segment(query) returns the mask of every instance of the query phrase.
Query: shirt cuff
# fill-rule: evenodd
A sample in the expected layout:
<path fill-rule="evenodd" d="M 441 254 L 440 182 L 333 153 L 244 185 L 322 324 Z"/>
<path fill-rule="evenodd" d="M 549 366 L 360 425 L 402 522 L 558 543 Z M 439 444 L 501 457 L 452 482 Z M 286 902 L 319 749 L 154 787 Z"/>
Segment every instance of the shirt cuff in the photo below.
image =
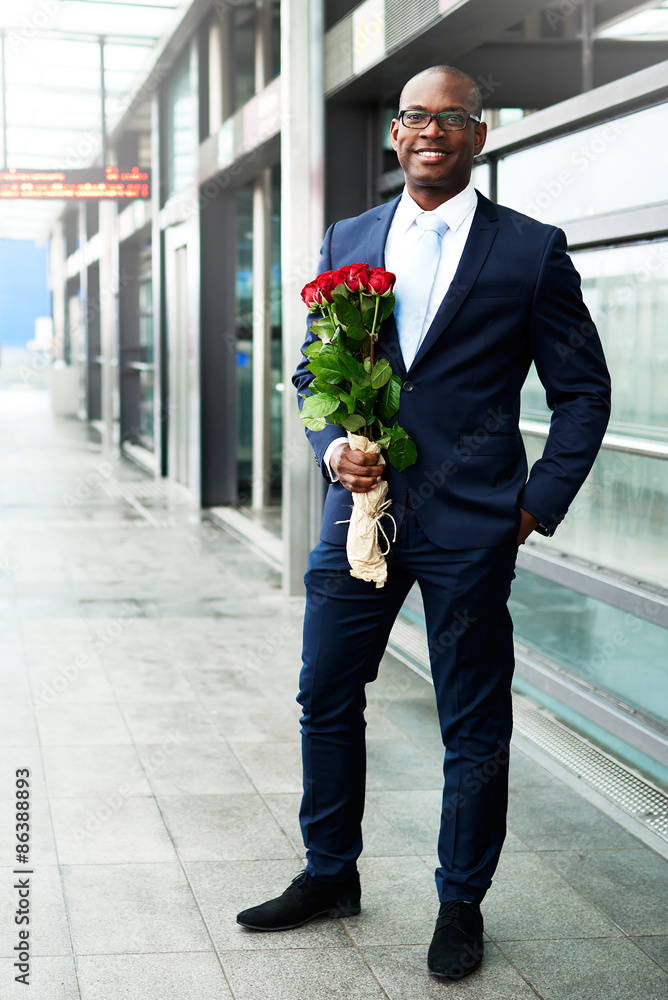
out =
<path fill-rule="evenodd" d="M 325 452 L 322 460 L 331 482 L 337 482 L 338 478 L 331 469 L 330 464 L 330 459 L 335 449 L 341 445 L 347 443 L 347 437 L 341 436 L 332 441 L 328 446 Z"/>

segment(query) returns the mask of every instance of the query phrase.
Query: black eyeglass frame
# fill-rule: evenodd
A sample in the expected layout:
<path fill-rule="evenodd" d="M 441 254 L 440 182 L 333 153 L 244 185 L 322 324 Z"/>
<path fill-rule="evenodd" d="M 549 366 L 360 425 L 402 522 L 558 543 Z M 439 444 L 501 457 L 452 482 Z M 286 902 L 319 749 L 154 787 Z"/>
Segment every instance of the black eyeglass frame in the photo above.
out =
<path fill-rule="evenodd" d="M 476 116 L 466 112 L 454 111 L 446 111 L 438 113 L 431 113 L 415 108 L 409 108 L 398 112 L 397 119 L 403 126 L 413 130 L 425 129 L 430 127 L 432 120 L 436 120 L 439 127 L 442 131 L 463 131 L 471 120 L 478 124 L 482 124 L 482 119 Z M 442 116 L 448 115 L 460 115 L 466 119 L 464 125 L 460 128 L 445 128 L 438 119 Z M 414 113 L 429 117 L 429 121 L 425 124 L 415 125 L 409 125 L 404 122 L 403 116 L 408 113 Z"/>

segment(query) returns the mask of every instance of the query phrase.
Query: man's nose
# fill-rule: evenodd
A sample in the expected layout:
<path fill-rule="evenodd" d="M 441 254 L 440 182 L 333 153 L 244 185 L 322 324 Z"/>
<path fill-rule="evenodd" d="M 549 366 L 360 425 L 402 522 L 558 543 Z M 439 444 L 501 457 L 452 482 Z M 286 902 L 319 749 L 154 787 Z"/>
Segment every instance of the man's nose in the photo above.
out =
<path fill-rule="evenodd" d="M 429 125 L 425 125 L 421 130 L 421 135 L 432 137 L 441 137 L 444 135 L 444 131 L 440 126 L 435 118 L 430 121 Z"/>

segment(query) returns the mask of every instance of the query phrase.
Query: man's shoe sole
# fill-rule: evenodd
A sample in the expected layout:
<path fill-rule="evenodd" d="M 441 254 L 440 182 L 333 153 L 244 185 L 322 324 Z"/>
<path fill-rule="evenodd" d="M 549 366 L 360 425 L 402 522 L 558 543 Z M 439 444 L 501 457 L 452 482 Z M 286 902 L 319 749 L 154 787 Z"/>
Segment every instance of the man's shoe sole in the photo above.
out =
<path fill-rule="evenodd" d="M 445 979 L 451 981 L 457 981 L 462 979 L 473 972 L 481 966 L 482 962 L 482 957 L 475 965 L 460 972 L 443 973 L 434 970 L 430 968 L 429 969 L 430 974 L 440 979 Z"/>
<path fill-rule="evenodd" d="M 360 913 L 361 908 L 359 904 L 349 904 L 351 905 L 324 909 L 316 913 L 297 923 L 271 927 L 254 925 L 249 923 L 244 923 L 237 918 L 237 923 L 248 929 L 263 931 L 280 931 L 294 929 L 304 925 L 319 916 L 327 915 L 333 918 L 339 918 L 357 915 Z"/>

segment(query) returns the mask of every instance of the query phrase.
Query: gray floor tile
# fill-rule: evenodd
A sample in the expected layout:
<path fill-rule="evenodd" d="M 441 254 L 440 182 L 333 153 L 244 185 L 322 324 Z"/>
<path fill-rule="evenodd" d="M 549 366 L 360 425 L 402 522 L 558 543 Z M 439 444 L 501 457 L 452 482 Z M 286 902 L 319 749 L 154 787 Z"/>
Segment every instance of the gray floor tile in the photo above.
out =
<path fill-rule="evenodd" d="M 120 706 L 128 729 L 137 744 L 149 744 L 162 743 L 170 739 L 178 743 L 221 743 L 221 736 L 209 713 L 197 703 L 174 704 L 126 703 L 120 702 Z"/>
<path fill-rule="evenodd" d="M 317 918 L 304 926 L 282 933 L 249 931 L 236 923 L 236 915 L 240 911 L 280 895 L 303 867 L 301 861 L 243 861 L 208 863 L 186 862 L 185 869 L 217 950 L 252 950 L 350 947 L 351 942 L 340 920 L 325 917 Z"/>
<path fill-rule="evenodd" d="M 30 705 L 4 704 L 0 706 L 0 747 L 34 747 L 39 743 L 34 712 Z"/>
<path fill-rule="evenodd" d="M 414 851 L 404 838 L 388 820 L 375 803 L 367 796 L 362 827 L 363 831 L 363 857 L 379 856 L 386 857 L 391 856 L 412 855 Z M 263 799 L 299 854 L 303 854 L 304 850 L 301 831 L 298 817 L 301 797 L 301 793 L 269 794 L 263 795 Z"/>
<path fill-rule="evenodd" d="M 668 992 L 668 976 L 629 939 L 621 938 L 616 940 L 578 940 L 516 943 L 502 945 L 503 952 L 517 967 L 540 995 L 551 1000 L 659 1000 L 664 1000 Z"/>
<path fill-rule="evenodd" d="M 174 848 L 154 799 L 145 797 L 123 797 L 124 785 L 119 784 L 117 790 L 105 798 L 64 798 L 52 800 L 53 823 L 60 864 L 109 864 L 164 862 L 176 861 Z"/>
<path fill-rule="evenodd" d="M 360 946 L 380 945 L 428 944 L 431 939 L 438 910 L 438 899 L 433 875 L 418 857 L 403 857 L 399 858 L 361 858 L 359 864 L 362 892 L 362 909 L 359 916 L 345 918 L 344 922 L 354 941 Z"/>
<path fill-rule="evenodd" d="M 224 697 L 206 698 L 205 702 L 213 720 L 223 738 L 232 742 L 261 741 L 275 741 L 280 742 L 299 733 L 299 706 L 283 703 L 265 689 L 254 692 L 234 690 L 228 691 Z"/>
<path fill-rule="evenodd" d="M 16 982 L 14 977 L 18 974 L 13 965 L 14 959 L 0 957 L 0 975 L 2 982 L 2 1000 L 18 1000 L 18 998 L 32 997 L 41 1000 L 79 1000 L 80 996 L 74 964 L 72 955 L 60 957 L 49 957 L 35 956 L 31 962 L 29 984 L 28 988 L 22 983 Z"/>
<path fill-rule="evenodd" d="M 442 763 L 437 763 L 422 750 L 409 740 L 371 742 L 367 748 L 368 769 L 367 774 L 367 786 L 370 790 L 425 789 L 442 789 L 443 785 Z"/>
<path fill-rule="evenodd" d="M 185 861 L 213 861 L 294 858 L 294 850 L 261 799 L 256 794 L 228 794 L 213 796 L 158 796 L 158 802 L 179 855 Z"/>
<path fill-rule="evenodd" d="M 103 864 L 64 866 L 63 872 L 66 902 L 71 920 L 73 943 L 77 954 L 84 955 L 211 951 L 211 943 L 180 864 L 119 865 Z"/>
<path fill-rule="evenodd" d="M 136 702 L 148 702 L 152 704 L 163 702 L 175 702 L 179 704 L 195 700 L 195 694 L 180 670 L 164 662 L 156 665 L 135 664 L 131 670 L 121 673 L 111 672 L 111 685 L 118 700 L 125 703 Z"/>
<path fill-rule="evenodd" d="M 37 716 L 40 735 L 43 745 L 119 745 L 131 743 L 131 738 L 123 718 L 117 705 L 109 703 L 95 704 L 67 704 L 58 703 L 44 706 Z"/>
<path fill-rule="evenodd" d="M 230 746 L 259 793 L 279 793 L 300 792 L 302 788 L 302 769 L 301 746 L 297 738 L 289 742 L 236 743 L 230 741 Z"/>
<path fill-rule="evenodd" d="M 538 851 L 634 847 L 640 843 L 616 823 L 561 782 L 539 785 L 531 786 L 530 794 L 524 794 L 512 789 L 509 797 L 508 824 L 513 831 L 533 849 Z"/>
<path fill-rule="evenodd" d="M 427 946 L 364 947 L 361 953 L 391 1000 L 442 1000 L 447 996 L 468 997 L 472 1000 L 535 1000 L 536 995 L 518 973 L 493 944 L 485 944 L 483 965 L 460 982 L 453 983 L 431 975 L 427 968 Z"/>
<path fill-rule="evenodd" d="M 70 798 L 105 797 L 118 791 L 119 786 L 124 786 L 124 796 L 144 796 L 152 794 L 135 747 L 114 745 L 110 746 L 48 746 L 43 748 L 44 769 L 51 798 Z"/>
<path fill-rule="evenodd" d="M 668 862 L 646 847 L 639 850 L 620 850 L 585 852 L 550 852 L 545 855 L 545 860 L 554 867 L 573 885 L 621 927 L 625 933 L 633 936 L 640 935 L 668 934 Z"/>
<path fill-rule="evenodd" d="M 397 828 L 405 840 L 417 853 L 422 854 L 436 850 L 440 825 L 442 796 L 442 789 L 431 789 L 414 791 L 406 789 L 401 791 L 372 791 L 369 796 L 393 826 Z"/>
<path fill-rule="evenodd" d="M 613 937 L 621 935 L 618 928 L 536 855 L 530 852 L 518 853 L 501 854 L 498 868 L 483 904 L 486 932 L 495 942 L 530 939 Z"/>
<path fill-rule="evenodd" d="M 254 791 L 253 785 L 229 747 L 223 743 L 192 743 L 183 742 L 172 744 L 174 752 L 170 752 L 169 744 L 139 744 L 137 749 L 154 792 L 159 795 L 212 795 L 232 793 L 250 793 Z"/>
<path fill-rule="evenodd" d="M 215 955 L 201 952 L 192 954 L 126 955 L 97 955 L 81 956 L 78 963 L 78 972 L 82 1000 L 181 1000 L 218 1000 L 233 1000 L 220 964 Z"/>
<path fill-rule="evenodd" d="M 18 892 L 13 886 L 28 879 L 31 892 L 30 901 L 30 950 L 31 956 L 71 956 L 71 946 L 59 870 L 56 865 L 41 865 L 32 875 L 16 875 L 12 868 L 0 868 L 0 877 L 2 888 L 0 895 L 0 924 L 6 929 L 0 936 L 0 957 L 16 957 L 13 949 L 19 942 L 18 933 L 21 927 L 15 925 L 14 918 L 18 900 Z M 4 984 L 0 994 L 4 995 Z"/>
<path fill-rule="evenodd" d="M 322 949 L 310 952 L 307 961 L 300 951 L 222 952 L 221 957 L 236 1000 L 386 1000 L 387 995 L 378 984 L 359 954 L 351 948 L 343 950 Z"/>
<path fill-rule="evenodd" d="M 662 967 L 664 971 L 668 972 L 668 936 L 642 936 L 634 939 L 640 948 L 653 958 L 656 963 Z"/>
<path fill-rule="evenodd" d="M 517 790 L 539 786 L 559 784 L 559 780 L 543 767 L 517 748 L 511 744 L 510 763 L 510 785 L 512 789 Z"/>
<path fill-rule="evenodd" d="M 114 701 L 114 692 L 102 667 L 92 663 L 84 652 L 86 659 L 72 660 L 56 665 L 35 666 L 28 668 L 36 705 L 40 712 L 47 706 L 57 703 L 101 703 Z"/>

